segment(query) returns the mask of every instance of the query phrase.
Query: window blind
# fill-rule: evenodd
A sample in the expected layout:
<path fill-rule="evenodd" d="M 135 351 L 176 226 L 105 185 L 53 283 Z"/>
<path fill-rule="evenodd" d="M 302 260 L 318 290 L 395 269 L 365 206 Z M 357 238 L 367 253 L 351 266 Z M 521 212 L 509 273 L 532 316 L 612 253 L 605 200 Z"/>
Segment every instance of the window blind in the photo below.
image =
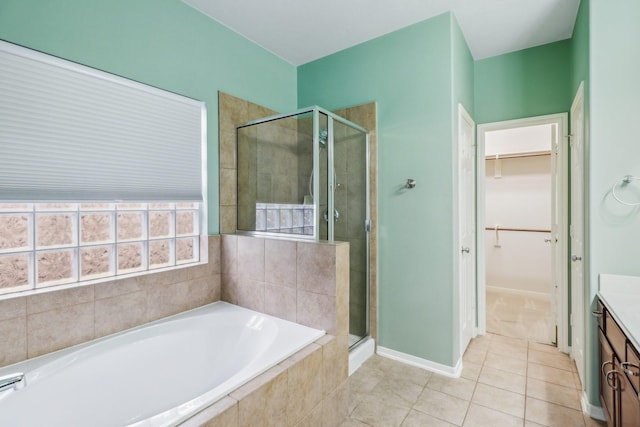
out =
<path fill-rule="evenodd" d="M 206 186 L 206 112 L 204 103 L 22 47 L 0 41 L 0 201 L 97 200 L 147 201 L 180 200 L 201 201 Z"/>

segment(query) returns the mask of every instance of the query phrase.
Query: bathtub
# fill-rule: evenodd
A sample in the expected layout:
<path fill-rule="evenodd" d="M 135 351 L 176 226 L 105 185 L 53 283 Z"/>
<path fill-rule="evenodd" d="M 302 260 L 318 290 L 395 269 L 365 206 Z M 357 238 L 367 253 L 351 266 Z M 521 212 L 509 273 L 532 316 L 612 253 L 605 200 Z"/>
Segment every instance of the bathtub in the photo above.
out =
<path fill-rule="evenodd" d="M 91 342 L 1 368 L 0 377 L 17 372 L 25 373 L 26 383 L 23 387 L 10 388 L 0 392 L 0 424 L 14 427 L 25 426 L 128 426 L 135 427 L 176 425 L 225 396 L 235 389 L 324 335 L 324 331 L 313 329 L 223 302 L 212 304 Z"/>

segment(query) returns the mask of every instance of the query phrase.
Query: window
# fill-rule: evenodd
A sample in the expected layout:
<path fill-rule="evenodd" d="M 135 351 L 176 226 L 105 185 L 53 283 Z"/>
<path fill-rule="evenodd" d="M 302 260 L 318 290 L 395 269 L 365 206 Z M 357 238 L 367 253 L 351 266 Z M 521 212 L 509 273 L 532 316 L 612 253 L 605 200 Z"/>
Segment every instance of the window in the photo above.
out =
<path fill-rule="evenodd" d="M 202 262 L 200 250 L 201 236 L 200 213 L 201 203 L 179 203 L 160 202 L 156 203 L 0 203 L 0 294 L 113 277 Z"/>
<path fill-rule="evenodd" d="M 206 109 L 202 102 L 8 43 L 0 41 L 0 294 L 135 275 L 207 261 L 206 228 Z"/>

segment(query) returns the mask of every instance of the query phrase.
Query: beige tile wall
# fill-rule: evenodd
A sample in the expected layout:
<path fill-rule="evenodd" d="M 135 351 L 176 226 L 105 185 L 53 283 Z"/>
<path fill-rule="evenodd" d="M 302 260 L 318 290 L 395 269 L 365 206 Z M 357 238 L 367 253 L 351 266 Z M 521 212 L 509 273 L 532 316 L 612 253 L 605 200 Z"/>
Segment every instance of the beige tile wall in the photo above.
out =
<path fill-rule="evenodd" d="M 249 121 L 269 116 L 278 112 L 219 91 L 219 159 L 220 223 L 220 233 L 235 233 L 237 217 L 237 160 L 235 127 Z"/>
<path fill-rule="evenodd" d="M 343 242 L 313 242 L 280 240 L 238 235 L 222 235 L 221 245 L 222 281 L 222 300 L 308 326 L 322 329 L 345 340 L 348 333 L 349 245 Z"/>
<path fill-rule="evenodd" d="M 0 367 L 98 338 L 219 300 L 221 293 L 220 236 L 209 236 L 209 264 L 203 265 L 63 290 L 55 290 L 45 293 L 0 301 Z"/>

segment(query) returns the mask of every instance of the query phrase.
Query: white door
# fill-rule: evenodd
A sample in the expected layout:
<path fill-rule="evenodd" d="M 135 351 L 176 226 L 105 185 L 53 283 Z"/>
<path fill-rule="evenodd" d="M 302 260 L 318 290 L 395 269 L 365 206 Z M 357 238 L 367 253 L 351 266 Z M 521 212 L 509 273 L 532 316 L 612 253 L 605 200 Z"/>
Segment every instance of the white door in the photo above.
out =
<path fill-rule="evenodd" d="M 571 137 L 570 141 L 571 153 L 571 211 L 570 226 L 571 248 L 571 306 L 572 356 L 575 361 L 582 384 L 584 384 L 584 352 L 585 348 L 584 337 L 584 272 L 583 268 L 584 244 L 584 139 L 584 111 L 583 86 L 581 83 L 571 109 Z"/>
<path fill-rule="evenodd" d="M 558 302 L 562 300 L 560 293 L 560 280 L 562 276 L 562 265 L 566 261 L 560 258 L 558 242 L 565 237 L 559 235 L 559 225 L 561 218 L 561 198 L 563 194 L 560 187 L 561 183 L 561 178 L 558 172 L 559 166 L 559 132 L 557 124 L 551 124 L 551 131 L 551 224 L 550 222 L 551 231 L 550 238 L 546 241 L 549 243 L 551 252 L 551 315 L 551 325 L 553 329 L 549 332 L 550 342 L 557 346 L 558 342 Z"/>
<path fill-rule="evenodd" d="M 459 264 L 460 324 L 461 354 L 464 352 L 475 332 L 476 314 L 475 236 L 476 203 L 475 198 L 475 124 L 462 105 L 459 105 L 458 126 L 458 166 L 459 242 L 458 246 L 460 255 Z"/>

